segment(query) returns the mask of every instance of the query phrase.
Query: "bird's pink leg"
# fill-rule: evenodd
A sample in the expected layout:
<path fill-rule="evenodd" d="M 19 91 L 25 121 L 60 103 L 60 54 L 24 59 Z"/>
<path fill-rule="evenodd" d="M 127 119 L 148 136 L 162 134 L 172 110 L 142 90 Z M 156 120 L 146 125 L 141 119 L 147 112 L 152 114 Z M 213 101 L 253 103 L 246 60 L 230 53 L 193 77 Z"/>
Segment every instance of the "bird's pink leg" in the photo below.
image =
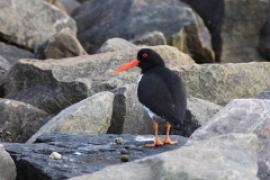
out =
<path fill-rule="evenodd" d="M 164 145 L 163 141 L 159 139 L 158 134 L 158 123 L 157 122 L 153 120 L 152 126 L 154 130 L 154 143 L 152 144 L 146 144 L 145 147 L 152 147 Z"/>
<path fill-rule="evenodd" d="M 163 140 L 164 144 L 173 144 L 171 145 L 176 144 L 177 144 L 177 141 L 172 141 L 170 137 L 170 134 L 171 124 L 168 122 L 167 121 L 165 127 L 166 125 L 166 134 L 164 142 Z"/>

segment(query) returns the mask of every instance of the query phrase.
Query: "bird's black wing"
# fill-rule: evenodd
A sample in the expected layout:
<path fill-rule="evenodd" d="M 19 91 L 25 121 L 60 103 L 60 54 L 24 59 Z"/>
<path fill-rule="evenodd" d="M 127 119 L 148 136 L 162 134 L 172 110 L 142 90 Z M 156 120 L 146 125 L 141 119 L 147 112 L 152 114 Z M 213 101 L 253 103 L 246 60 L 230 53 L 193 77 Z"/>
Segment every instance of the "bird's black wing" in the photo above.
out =
<path fill-rule="evenodd" d="M 180 82 L 172 82 L 180 79 L 175 79 L 174 76 L 172 78 L 170 73 L 173 73 L 171 72 L 166 72 L 160 71 L 157 73 L 148 73 L 144 74 L 138 86 L 138 95 L 139 101 L 157 115 L 176 125 L 180 124 L 182 120 L 179 114 L 179 104 L 178 100 L 180 99 L 176 99 L 174 98 L 178 98 L 176 94 L 180 87 L 177 84 Z M 167 85 L 171 83 L 174 83 L 178 86 L 171 85 Z M 165 75 L 166 77 L 162 76 Z"/>

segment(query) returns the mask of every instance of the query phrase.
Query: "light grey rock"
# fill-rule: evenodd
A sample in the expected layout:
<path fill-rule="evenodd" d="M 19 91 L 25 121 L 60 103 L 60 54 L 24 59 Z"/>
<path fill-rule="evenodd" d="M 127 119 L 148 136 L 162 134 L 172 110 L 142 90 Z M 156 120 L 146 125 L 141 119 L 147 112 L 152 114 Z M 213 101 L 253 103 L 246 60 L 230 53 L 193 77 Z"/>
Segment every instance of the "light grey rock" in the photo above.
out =
<path fill-rule="evenodd" d="M 29 49 L 33 50 L 43 43 L 47 40 L 53 35 L 58 32 L 62 29 L 67 27 L 71 29 L 76 33 L 76 25 L 74 21 L 67 15 L 57 8 L 51 5 L 47 2 L 43 0 L 24 0 L 16 1 L 10 0 L 0 1 L 0 19 L 1 25 L 0 30 L 1 38 L 5 40 Z"/>
<path fill-rule="evenodd" d="M 114 38 L 107 40 L 101 47 L 99 50 L 99 53 L 113 52 L 116 51 L 130 51 L 135 48 L 136 48 L 136 45 L 135 45 L 124 39 L 120 38 Z"/>
<path fill-rule="evenodd" d="M 194 132 L 192 136 L 193 139 L 206 139 L 223 134 L 236 133 L 253 133 L 257 135 L 260 144 L 258 164 L 259 164 L 258 177 L 263 180 L 270 178 L 270 169 L 268 165 L 270 162 L 270 150 L 269 152 L 270 145 L 269 141 L 270 137 L 269 131 L 270 129 L 270 113 L 269 108 L 270 104 L 270 100 L 252 99 L 237 99 L 232 101 L 223 109 L 214 116 L 206 125 Z"/>
<path fill-rule="evenodd" d="M 199 21 L 202 22 L 193 10 L 188 6 L 178 0 L 166 0 L 168 1 L 158 0 L 154 1 L 148 0 L 127 0 L 123 2 L 116 0 L 91 0 L 82 4 L 80 8 L 76 9 L 73 14 L 73 18 L 76 20 L 78 27 L 78 36 L 87 52 L 96 52 L 105 41 L 114 37 L 119 37 L 127 40 L 131 40 L 137 37 L 143 36 L 147 33 L 150 33 L 156 31 L 162 32 L 167 40 L 168 40 L 186 27 L 186 36 L 192 36 L 185 39 L 193 39 L 193 44 L 188 44 L 185 45 L 193 50 L 190 53 L 196 52 L 196 54 L 191 54 L 194 59 L 199 61 L 203 57 L 202 61 L 209 58 L 214 58 L 209 56 L 205 57 L 205 51 L 209 51 L 208 55 L 213 54 L 211 47 L 205 48 L 199 45 L 202 43 L 210 39 L 210 38 L 201 39 L 200 33 L 199 31 L 203 30 L 206 36 L 211 37 L 203 23 L 202 23 L 200 27 L 198 25 Z M 198 45 L 194 50 L 194 44 Z M 148 10 L 150 6 L 152 10 Z"/>
<path fill-rule="evenodd" d="M 102 92 L 92 96 L 73 105 L 63 110 L 57 115 L 50 120 L 35 133 L 27 142 L 31 143 L 35 141 L 37 137 L 46 133 L 57 132 L 62 133 L 91 135 L 96 134 L 106 133 L 111 123 L 111 119 L 112 115 L 114 95 L 109 92 Z"/>
<path fill-rule="evenodd" d="M 241 134 L 230 134 L 228 135 L 215 137 L 204 141 L 195 142 L 195 141 L 188 145 L 178 149 L 149 157 L 129 163 L 118 165 L 109 166 L 99 171 L 94 173 L 73 178 L 69 180 L 108 179 L 114 180 L 123 179 L 128 179 L 132 180 L 139 179 L 147 179 L 151 180 L 158 179 L 183 180 L 205 179 L 210 180 L 236 180 L 240 179 L 251 180 L 259 180 L 256 176 L 257 172 L 257 156 L 258 144 L 257 137 L 253 134 L 249 134 L 245 135 Z"/>
<path fill-rule="evenodd" d="M 58 60 L 48 60 L 44 61 L 30 60 L 20 60 L 9 72 L 7 76 L 7 82 L 5 83 L 6 97 L 17 100 L 29 103 L 46 111 L 51 114 L 57 113 L 61 110 L 75 103 L 92 95 L 97 92 L 109 90 L 122 86 L 128 83 L 136 83 L 139 76 L 139 69 L 137 68 L 121 74 L 112 76 L 112 73 L 116 68 L 126 63 L 135 58 L 139 48 L 136 48 L 131 51 L 120 51 L 79 57 L 69 58 Z M 169 68 L 176 67 L 187 64 L 193 64 L 194 62 L 188 55 L 181 52 L 176 48 L 168 46 L 156 46 L 151 47 L 158 52 L 164 59 Z"/>
<path fill-rule="evenodd" d="M 24 142 L 34 134 L 42 125 L 46 123 L 48 119 L 47 118 L 49 115 L 45 112 L 29 104 L 12 100 L 6 99 L 0 99 L 0 129 L 4 132 L 2 132 L 4 137 L 2 137 L 3 139 L 10 138 L 10 140 L 15 141 Z M 6 138 L 5 136 L 5 132 L 9 132 L 10 134 Z"/>
<path fill-rule="evenodd" d="M 177 73 L 182 78 L 185 83 L 188 95 L 194 97 L 207 100 L 214 103 L 221 105 L 227 104 L 230 100 L 238 98 L 244 98 L 255 97 L 265 89 L 270 87 L 270 80 L 268 76 L 270 69 L 270 63 L 264 62 L 253 63 L 223 64 L 214 64 L 200 65 L 184 66 L 180 68 L 175 68 Z"/>
<path fill-rule="evenodd" d="M 141 36 L 139 36 L 132 40 L 132 42 L 138 45 L 146 45 L 150 46 L 161 45 L 167 45 L 167 40 L 163 33 L 159 31 L 152 31 L 154 32 L 150 32 L 145 34 Z"/>
<path fill-rule="evenodd" d="M 16 178 L 16 167 L 14 162 L 10 156 L 9 153 L 6 152 L 3 145 L 1 143 L 0 145 L 0 179 L 3 180 L 15 180 Z"/>
<path fill-rule="evenodd" d="M 59 59 L 67 57 L 81 56 L 87 54 L 76 37 L 76 35 L 68 28 L 66 28 L 57 33 L 48 40 L 48 41 L 38 48 L 38 58 L 45 59 L 51 59 L 49 58 L 55 59 Z"/>
<path fill-rule="evenodd" d="M 259 56 L 257 51 L 260 31 L 263 25 L 266 21 L 269 14 L 270 2 L 269 0 L 244 0 L 225 0 L 225 17 L 222 32 L 223 45 L 222 62 L 241 62 L 260 61 L 264 59 Z"/>

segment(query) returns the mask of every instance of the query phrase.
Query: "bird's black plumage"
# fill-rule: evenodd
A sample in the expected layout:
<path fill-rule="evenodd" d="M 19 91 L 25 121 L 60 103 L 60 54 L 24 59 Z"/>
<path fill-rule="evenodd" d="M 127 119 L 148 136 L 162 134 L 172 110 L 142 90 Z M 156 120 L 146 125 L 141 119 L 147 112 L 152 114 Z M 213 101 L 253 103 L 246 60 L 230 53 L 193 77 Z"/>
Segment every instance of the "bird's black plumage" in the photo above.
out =
<path fill-rule="evenodd" d="M 139 66 L 142 70 L 143 75 L 138 85 L 137 94 L 140 102 L 154 113 L 160 117 L 170 122 L 175 126 L 182 125 L 185 119 L 187 103 L 185 89 L 182 83 L 180 78 L 173 72 L 166 67 L 161 57 L 157 53 L 150 49 L 143 49 L 139 51 L 137 59 L 140 61 Z"/>

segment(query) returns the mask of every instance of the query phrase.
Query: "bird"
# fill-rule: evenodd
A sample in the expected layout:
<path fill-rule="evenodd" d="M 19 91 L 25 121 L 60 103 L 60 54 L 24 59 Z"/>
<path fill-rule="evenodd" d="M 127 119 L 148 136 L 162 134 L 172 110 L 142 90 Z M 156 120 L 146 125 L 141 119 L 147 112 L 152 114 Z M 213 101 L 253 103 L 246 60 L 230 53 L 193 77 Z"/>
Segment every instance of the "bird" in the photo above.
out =
<path fill-rule="evenodd" d="M 177 141 L 173 141 L 170 136 L 170 131 L 172 126 L 179 129 L 180 126 L 183 126 L 186 117 L 187 107 L 187 101 L 185 88 L 180 77 L 178 76 L 172 71 L 166 67 L 164 61 L 160 55 L 152 49 L 148 48 L 144 48 L 139 50 L 137 54 L 137 58 L 132 60 L 128 63 L 116 69 L 113 73 L 114 74 L 120 73 L 134 67 L 140 67 L 142 76 L 138 79 L 137 92 L 138 99 L 152 121 L 152 127 L 154 131 L 154 143 L 144 145 L 147 147 L 152 147 L 161 146 L 167 144 L 173 145 L 178 143 Z M 159 123 L 163 121 L 165 122 L 166 132 L 165 139 L 161 140 L 158 133 Z"/>

